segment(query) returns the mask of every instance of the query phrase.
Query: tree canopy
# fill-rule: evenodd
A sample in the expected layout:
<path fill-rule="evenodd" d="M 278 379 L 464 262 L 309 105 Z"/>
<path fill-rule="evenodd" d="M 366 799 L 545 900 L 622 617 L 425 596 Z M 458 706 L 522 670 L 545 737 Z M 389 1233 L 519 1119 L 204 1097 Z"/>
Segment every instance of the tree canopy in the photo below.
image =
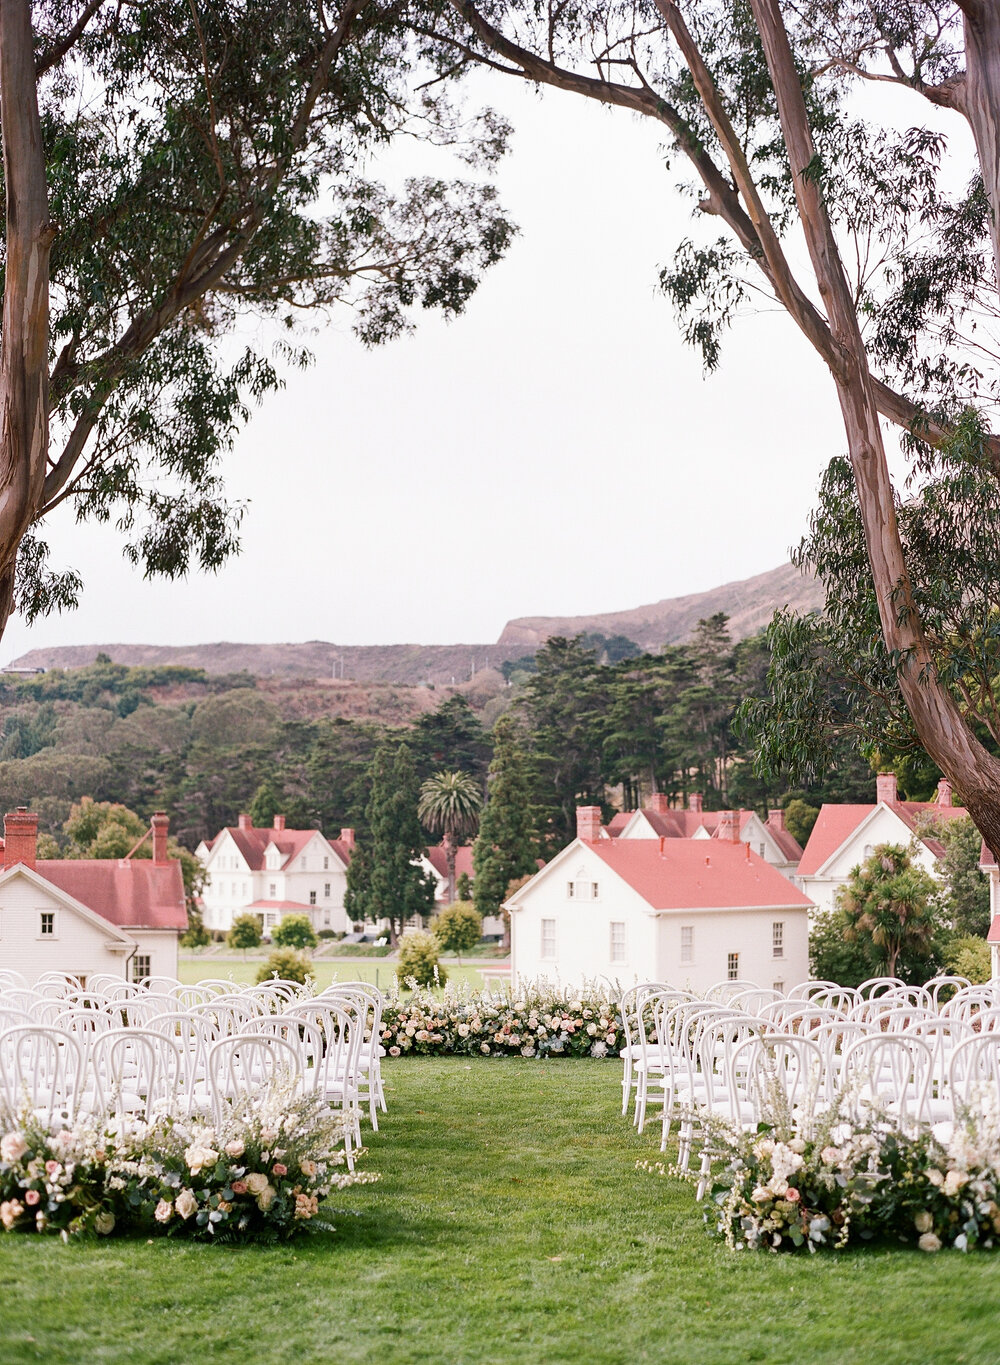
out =
<path fill-rule="evenodd" d="M 79 517 L 114 523 L 123 533 L 126 556 L 145 573 L 177 576 L 193 568 L 215 569 L 237 548 L 242 507 L 226 500 L 218 461 L 261 398 L 282 383 L 282 369 L 309 361 L 294 332 L 297 319 L 347 307 L 361 342 L 373 345 L 401 334 L 421 308 L 461 313 L 483 270 L 502 256 L 514 231 L 483 179 L 412 178 L 393 191 L 370 175 L 372 154 L 401 136 L 449 145 L 477 172 L 488 171 L 503 147 L 507 127 L 491 111 L 467 118 L 418 55 L 408 6 L 275 0 L 149 0 L 134 6 L 99 0 L 8 0 L 0 17 L 0 84 L 6 199 L 2 386 L 9 399 L 0 457 L 0 627 L 7 620 L 16 584 L 17 607 L 27 618 L 76 600 L 80 578 L 49 566 L 43 519 L 66 500 Z M 228 341 L 247 316 L 272 320 L 281 338 L 271 351 Z"/>

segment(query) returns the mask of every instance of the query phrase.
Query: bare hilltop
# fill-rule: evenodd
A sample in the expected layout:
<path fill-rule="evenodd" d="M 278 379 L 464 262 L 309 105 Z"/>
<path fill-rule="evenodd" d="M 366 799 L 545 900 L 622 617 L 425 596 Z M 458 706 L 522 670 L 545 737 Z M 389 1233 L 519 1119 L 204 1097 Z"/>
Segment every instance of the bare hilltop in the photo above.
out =
<path fill-rule="evenodd" d="M 787 563 L 774 570 L 696 594 L 672 598 L 626 610 L 582 616 L 533 616 L 509 620 L 497 642 L 444 645 L 401 644 L 376 646 L 343 646 L 325 641 L 265 644 L 221 642 L 181 646 L 117 643 L 54 647 L 28 651 L 9 665 L 16 668 L 71 668 L 89 665 L 100 652 L 125 665 L 175 665 L 201 668 L 214 675 L 245 671 L 258 677 L 339 679 L 367 682 L 446 685 L 464 683 L 477 674 L 533 652 L 551 636 L 587 633 L 624 636 L 648 651 L 689 638 L 698 620 L 721 611 L 729 616 L 733 639 L 741 639 L 763 628 L 776 610 L 787 605 L 801 611 L 822 607 L 822 589 L 814 579 Z"/>

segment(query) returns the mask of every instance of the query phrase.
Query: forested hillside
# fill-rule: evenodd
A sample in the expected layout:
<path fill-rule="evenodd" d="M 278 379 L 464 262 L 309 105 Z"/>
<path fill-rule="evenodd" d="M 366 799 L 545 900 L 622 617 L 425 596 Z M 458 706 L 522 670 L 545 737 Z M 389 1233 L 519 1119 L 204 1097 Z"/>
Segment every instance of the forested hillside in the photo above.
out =
<path fill-rule="evenodd" d="M 626 640 L 554 638 L 481 690 L 283 681 L 175 667 L 128 667 L 104 658 L 89 667 L 0 680 L 0 800 L 5 810 L 24 803 L 39 811 L 41 827 L 60 839 L 71 805 L 82 797 L 121 802 L 145 816 L 158 807 L 170 812 L 173 832 L 190 848 L 247 809 L 261 823 L 282 810 L 292 825 L 364 829 L 371 758 L 382 736 L 406 738 L 421 780 L 442 769 L 467 771 L 483 784 L 492 754 L 491 727 L 500 713 L 509 712 L 528 763 L 532 826 L 540 854 L 560 846 L 574 831 L 574 807 L 581 802 L 633 807 L 657 789 L 681 805 L 692 792 L 703 792 L 707 808 L 872 799 L 871 768 L 847 739 L 834 749 L 828 768 L 811 786 L 794 788 L 780 776 L 767 785 L 754 776 L 749 747 L 735 721 L 742 700 L 767 695 L 768 650 L 762 635 L 733 644 L 722 613 L 700 622 L 691 642 L 644 655 Z M 916 798 L 933 789 L 936 771 L 912 758 L 900 768 L 902 788 Z"/>

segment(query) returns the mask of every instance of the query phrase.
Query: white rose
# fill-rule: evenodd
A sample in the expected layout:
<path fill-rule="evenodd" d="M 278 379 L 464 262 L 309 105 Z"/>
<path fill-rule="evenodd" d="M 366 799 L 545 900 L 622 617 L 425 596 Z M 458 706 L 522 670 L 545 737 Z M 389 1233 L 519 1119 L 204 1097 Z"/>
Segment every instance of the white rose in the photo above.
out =
<path fill-rule="evenodd" d="M 951 1142 L 954 1132 L 954 1124 L 950 1121 L 942 1121 L 933 1125 L 931 1130 L 935 1140 L 943 1146 L 947 1146 Z"/>
<path fill-rule="evenodd" d="M 94 1229 L 97 1234 L 103 1236 L 108 1236 L 113 1231 L 116 1222 L 115 1215 L 109 1211 L 102 1211 L 96 1215 L 94 1222 Z"/>
<path fill-rule="evenodd" d="M 193 1145 L 185 1150 L 185 1160 L 192 1174 L 197 1174 L 205 1167 L 213 1165 L 218 1159 L 218 1152 L 211 1148 Z"/>
<path fill-rule="evenodd" d="M 751 1200 L 756 1203 L 763 1203 L 769 1201 L 772 1197 L 770 1189 L 765 1186 L 757 1186 L 751 1194 Z"/>
<path fill-rule="evenodd" d="M 839 1164 L 842 1158 L 842 1154 L 839 1148 L 832 1146 L 827 1146 L 822 1151 L 820 1155 L 824 1164 L 833 1165 Z"/>
<path fill-rule="evenodd" d="M 175 1203 L 175 1211 L 182 1218 L 186 1220 L 197 1211 L 197 1200 L 192 1190 L 184 1188 L 176 1198 Z"/>
<path fill-rule="evenodd" d="M 933 1217 L 929 1211 L 922 1211 L 915 1214 L 914 1223 L 917 1232 L 923 1234 L 933 1231 Z"/>
<path fill-rule="evenodd" d="M 158 1203 L 154 1212 L 154 1218 L 161 1223 L 166 1223 L 173 1217 L 174 1211 L 174 1207 L 172 1202 L 162 1198 Z"/>
<path fill-rule="evenodd" d="M 969 1180 L 967 1175 L 954 1169 L 948 1171 L 944 1181 L 943 1190 L 944 1194 L 949 1197 L 954 1197 L 965 1183 Z"/>
<path fill-rule="evenodd" d="M 258 1172 L 248 1174 L 245 1178 L 245 1183 L 249 1192 L 255 1196 L 259 1196 L 265 1189 L 268 1185 L 268 1179 L 265 1174 Z"/>
<path fill-rule="evenodd" d="M 12 1132 L 5 1135 L 0 1141 L 0 1157 L 3 1161 L 12 1163 L 18 1161 L 28 1150 L 28 1145 L 23 1136 L 20 1132 Z"/>
<path fill-rule="evenodd" d="M 918 1246 L 922 1251 L 929 1252 L 937 1252 L 941 1247 L 941 1242 L 939 1237 L 932 1232 L 926 1232 L 918 1238 Z"/>
<path fill-rule="evenodd" d="M 267 1211 L 271 1206 L 276 1196 L 277 1192 L 275 1188 L 268 1183 L 265 1183 L 265 1188 L 257 1195 L 257 1202 L 258 1206 L 261 1211 Z"/>
<path fill-rule="evenodd" d="M 801 1154 L 805 1152 L 806 1148 L 806 1142 L 801 1138 L 793 1138 L 788 1144 L 790 1150 L 797 1154 Z"/>
<path fill-rule="evenodd" d="M 226 1144 L 225 1149 L 225 1153 L 230 1157 L 235 1159 L 243 1155 L 245 1149 L 245 1145 L 242 1139 L 235 1139 Z"/>

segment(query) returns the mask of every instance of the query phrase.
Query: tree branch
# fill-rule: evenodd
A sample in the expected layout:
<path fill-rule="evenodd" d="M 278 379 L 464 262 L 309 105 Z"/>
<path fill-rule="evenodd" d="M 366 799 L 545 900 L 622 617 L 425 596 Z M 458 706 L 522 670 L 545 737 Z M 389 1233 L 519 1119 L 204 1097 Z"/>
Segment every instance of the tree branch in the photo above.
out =
<path fill-rule="evenodd" d="M 39 55 L 35 65 L 35 73 L 36 79 L 60 62 L 82 35 L 90 20 L 103 4 L 105 0 L 88 0 L 77 20 L 64 36 Z"/>

